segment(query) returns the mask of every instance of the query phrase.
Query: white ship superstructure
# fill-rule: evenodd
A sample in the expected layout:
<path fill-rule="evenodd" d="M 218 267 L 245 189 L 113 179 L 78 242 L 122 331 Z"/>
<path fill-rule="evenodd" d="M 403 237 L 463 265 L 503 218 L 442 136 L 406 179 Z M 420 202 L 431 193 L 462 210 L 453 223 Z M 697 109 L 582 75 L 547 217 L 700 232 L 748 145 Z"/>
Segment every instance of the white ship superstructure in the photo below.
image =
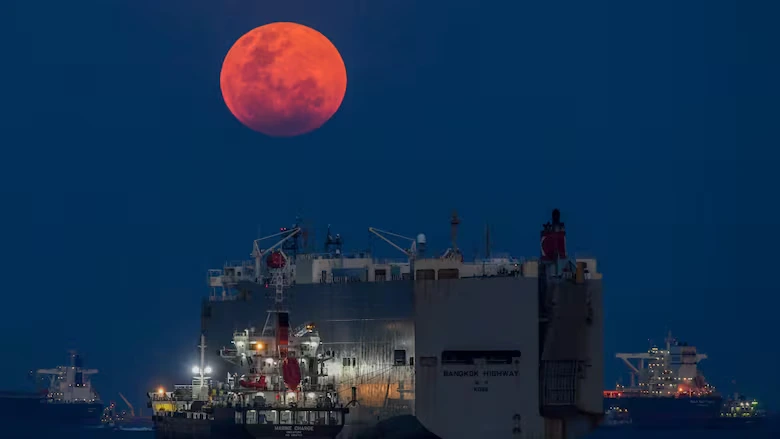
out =
<path fill-rule="evenodd" d="M 100 398 L 94 390 L 91 383 L 91 376 L 98 373 L 98 369 L 90 369 L 84 368 L 80 355 L 75 352 L 70 352 L 71 364 L 68 366 L 59 366 L 53 369 L 40 369 L 36 371 L 37 376 L 48 381 L 48 389 L 46 395 L 46 401 L 49 403 L 100 403 Z"/>
<path fill-rule="evenodd" d="M 617 386 L 616 391 L 609 391 L 604 394 L 611 397 L 617 397 L 616 393 L 627 396 L 632 395 L 666 397 L 680 394 L 701 395 L 709 395 L 716 391 L 711 385 L 707 384 L 704 377 L 698 369 L 698 365 L 702 360 L 707 359 L 707 355 L 698 353 L 696 347 L 680 342 L 673 338 L 670 331 L 665 341 L 665 348 L 651 347 L 647 352 L 633 353 L 616 353 L 616 358 L 620 359 L 628 366 L 630 373 L 630 386 Z"/>
<path fill-rule="evenodd" d="M 450 220 L 451 246 L 442 255 L 430 257 L 425 236 L 409 237 L 374 228 L 368 232 L 399 251 L 401 260 L 384 260 L 373 257 L 370 252 L 344 253 L 342 238 L 328 231 L 323 252 L 308 251 L 309 229 L 298 225 L 253 242 L 252 260 L 228 264 L 209 273 L 210 294 L 202 309 L 203 330 L 212 346 L 229 347 L 234 334 L 250 327 L 267 327 L 263 317 L 280 290 L 285 290 L 291 320 L 314 323 L 322 339 L 321 347 L 331 359 L 321 364 L 342 401 L 357 400 L 341 437 L 346 438 L 384 419 L 414 414 L 428 430 L 445 439 L 471 438 L 489 434 L 491 438 L 569 437 L 590 430 L 602 413 L 602 346 L 601 275 L 593 258 L 569 258 L 566 253 L 565 230 L 557 212 L 552 223 L 546 224 L 540 239 L 540 258 L 495 257 L 487 244 L 484 256 L 467 262 L 457 244 L 459 218 L 455 212 Z M 281 257 L 289 264 L 274 274 L 273 261 Z M 215 369 L 215 374 L 238 373 L 239 369 Z"/>

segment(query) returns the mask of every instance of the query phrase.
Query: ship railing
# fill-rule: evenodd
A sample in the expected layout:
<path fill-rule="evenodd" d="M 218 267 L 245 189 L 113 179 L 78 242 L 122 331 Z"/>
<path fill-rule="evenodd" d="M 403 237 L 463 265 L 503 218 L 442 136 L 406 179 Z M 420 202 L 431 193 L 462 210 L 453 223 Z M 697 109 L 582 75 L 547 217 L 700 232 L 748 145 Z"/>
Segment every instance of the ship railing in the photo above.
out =
<path fill-rule="evenodd" d="M 310 253 L 302 254 L 298 255 L 296 259 L 299 261 L 311 260 L 320 259 L 368 259 L 372 258 L 371 253 L 369 252 L 353 252 L 349 253 Z"/>
<path fill-rule="evenodd" d="M 255 261 L 251 260 L 232 260 L 230 261 L 226 261 L 223 265 L 224 268 L 246 268 L 255 269 Z"/>
<path fill-rule="evenodd" d="M 209 302 L 223 302 L 234 301 L 238 300 L 238 294 L 226 292 L 222 294 L 209 294 Z"/>
<path fill-rule="evenodd" d="M 336 411 L 344 409 L 345 407 L 343 403 L 330 404 L 321 404 L 317 403 L 309 404 L 271 403 L 273 404 L 265 403 L 265 404 L 250 400 L 238 401 L 228 401 L 219 399 L 221 400 L 213 400 L 210 405 L 213 407 L 234 408 L 238 408 L 258 410 L 287 410 L 294 408 L 313 411 L 318 410 L 328 411 L 326 410 Z"/>
<path fill-rule="evenodd" d="M 392 265 L 409 266 L 409 259 L 391 258 L 373 258 L 371 262 L 375 265 Z"/>

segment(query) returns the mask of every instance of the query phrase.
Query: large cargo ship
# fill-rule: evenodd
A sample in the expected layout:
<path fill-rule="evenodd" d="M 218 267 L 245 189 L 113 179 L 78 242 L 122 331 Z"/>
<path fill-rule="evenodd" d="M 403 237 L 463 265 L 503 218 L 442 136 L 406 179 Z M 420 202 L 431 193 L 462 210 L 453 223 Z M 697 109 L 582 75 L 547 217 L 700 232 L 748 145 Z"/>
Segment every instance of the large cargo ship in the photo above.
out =
<path fill-rule="evenodd" d="M 604 405 L 609 421 L 624 423 L 643 428 L 691 428 L 714 427 L 721 415 L 724 400 L 712 385 L 707 383 L 698 368 L 699 362 L 708 357 L 704 354 L 699 354 L 695 347 L 676 341 L 670 333 L 666 339 L 666 349 L 654 347 L 643 353 L 619 353 L 615 355 L 629 366 L 631 382 L 630 387 L 619 386 L 614 390 L 604 392 Z"/>
<path fill-rule="evenodd" d="M 451 241 L 449 249 L 431 257 L 424 234 L 411 238 L 369 227 L 370 234 L 404 255 L 399 261 L 375 258 L 372 251 L 349 253 L 343 251 L 343 239 L 329 230 L 321 251 L 311 249 L 310 228 L 298 224 L 252 243 L 252 260 L 228 263 L 221 269 L 209 271 L 210 294 L 202 306 L 202 334 L 212 348 L 203 352 L 203 364 L 212 368 L 213 376 L 242 376 L 245 366 L 226 363 L 220 354 L 234 347 L 236 332 L 267 327 L 265 320 L 269 306 L 283 294 L 290 321 L 314 323 L 327 359 L 321 363 L 322 373 L 332 385 L 331 397 L 348 406 L 338 438 L 358 437 L 389 425 L 423 435 L 452 439 L 488 436 L 495 439 L 542 436 L 552 439 L 577 436 L 593 429 L 602 418 L 603 359 L 601 293 L 601 277 L 594 258 L 570 258 L 566 250 L 566 232 L 557 209 L 540 234 L 540 257 L 520 258 L 492 254 L 487 231 L 484 255 L 467 262 L 457 244 L 459 218 L 455 212 L 450 219 Z M 217 419 L 216 412 L 197 415 Z M 303 429 L 294 434 L 308 436 Z"/>
<path fill-rule="evenodd" d="M 72 351 L 70 366 L 59 366 L 53 369 L 40 369 L 30 375 L 47 383 L 46 387 L 38 392 L 0 392 L 0 423 L 12 428 L 16 425 L 23 425 L 29 428 L 50 428 L 57 429 L 67 427 L 95 426 L 100 424 L 103 405 L 99 397 L 92 387 L 90 377 L 99 371 L 84 368 L 81 357 Z"/>

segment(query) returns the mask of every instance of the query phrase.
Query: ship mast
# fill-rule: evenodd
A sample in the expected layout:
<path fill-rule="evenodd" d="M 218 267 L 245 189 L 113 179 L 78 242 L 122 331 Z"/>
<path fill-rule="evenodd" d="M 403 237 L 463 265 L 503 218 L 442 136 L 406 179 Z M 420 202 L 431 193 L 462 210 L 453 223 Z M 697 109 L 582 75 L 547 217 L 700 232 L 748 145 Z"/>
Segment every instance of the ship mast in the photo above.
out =
<path fill-rule="evenodd" d="M 205 360 L 205 350 L 206 346 L 205 339 L 205 335 L 201 333 L 200 345 L 199 343 L 200 355 L 200 365 L 199 369 L 200 383 L 201 393 L 204 386 Z"/>
<path fill-rule="evenodd" d="M 198 389 L 197 394 L 197 399 L 204 400 L 208 398 L 208 393 L 207 380 L 211 379 L 210 375 L 213 369 L 205 364 L 205 351 L 206 347 L 205 334 L 202 333 L 200 337 L 200 342 L 198 346 L 200 353 L 200 364 L 192 367 L 193 379 L 193 397 L 196 397 L 195 392 L 195 386 L 197 385 Z"/>
<path fill-rule="evenodd" d="M 278 233 L 258 239 L 253 242 L 253 255 L 255 259 L 257 273 L 261 273 L 263 258 L 266 257 L 266 265 L 271 274 L 270 284 L 274 289 L 274 307 L 269 312 L 263 330 L 263 336 L 270 336 L 278 325 L 279 315 L 287 313 L 284 304 L 284 291 L 289 285 L 294 272 L 294 262 L 284 251 L 285 243 L 297 238 L 303 232 L 301 227 L 297 226 L 291 229 L 283 228 Z M 260 244 L 264 240 L 282 237 L 267 249 L 261 249 Z M 274 323 L 272 320 L 272 315 L 276 316 Z"/>
<path fill-rule="evenodd" d="M 368 229 L 370 233 L 380 238 L 394 248 L 405 254 L 411 263 L 416 258 L 417 254 L 417 245 L 420 241 L 420 237 L 417 239 L 410 238 L 402 235 L 379 229 L 370 227 Z M 409 249 L 405 249 L 395 243 L 386 236 L 394 237 L 405 240 L 410 242 L 410 246 Z M 422 234 L 422 244 L 426 240 Z"/>

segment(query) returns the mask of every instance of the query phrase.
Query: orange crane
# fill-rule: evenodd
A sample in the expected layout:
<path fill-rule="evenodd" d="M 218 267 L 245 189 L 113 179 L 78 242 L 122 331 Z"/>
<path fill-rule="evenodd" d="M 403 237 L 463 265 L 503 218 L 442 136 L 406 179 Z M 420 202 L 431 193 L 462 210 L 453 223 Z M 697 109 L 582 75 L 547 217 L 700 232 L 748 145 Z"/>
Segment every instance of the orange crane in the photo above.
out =
<path fill-rule="evenodd" d="M 125 396 L 120 392 L 119 395 L 120 397 L 125 403 L 128 407 L 130 412 L 130 416 L 134 418 L 135 418 L 135 415 L 134 408 L 131 403 L 127 400 Z"/>

